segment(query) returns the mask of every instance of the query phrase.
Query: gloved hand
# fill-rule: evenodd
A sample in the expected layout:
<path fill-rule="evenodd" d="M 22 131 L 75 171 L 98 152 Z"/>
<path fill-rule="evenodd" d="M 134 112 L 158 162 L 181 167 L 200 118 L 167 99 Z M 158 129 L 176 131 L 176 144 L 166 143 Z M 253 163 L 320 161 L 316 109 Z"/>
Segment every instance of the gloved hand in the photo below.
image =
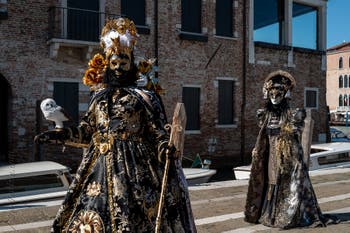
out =
<path fill-rule="evenodd" d="M 170 145 L 169 146 L 168 141 L 165 141 L 161 143 L 158 148 L 158 160 L 161 162 L 165 162 L 167 155 L 169 158 L 170 159 L 178 159 L 179 157 L 178 153 L 176 153 L 176 147 L 174 145 Z"/>
<path fill-rule="evenodd" d="M 35 136 L 34 141 L 34 142 L 38 144 L 47 143 L 65 143 L 63 142 L 71 137 L 71 135 L 70 130 L 67 128 L 62 128 L 58 129 L 54 129 L 46 131 Z"/>

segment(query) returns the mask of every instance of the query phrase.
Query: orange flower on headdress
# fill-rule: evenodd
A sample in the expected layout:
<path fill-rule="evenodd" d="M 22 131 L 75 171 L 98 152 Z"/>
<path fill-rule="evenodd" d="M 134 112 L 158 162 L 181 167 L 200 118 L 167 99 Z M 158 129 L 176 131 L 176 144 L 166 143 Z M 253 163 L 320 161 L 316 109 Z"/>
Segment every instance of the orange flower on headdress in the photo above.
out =
<path fill-rule="evenodd" d="M 83 78 L 83 83 L 88 86 L 91 86 L 96 85 L 102 82 L 103 78 L 102 74 L 106 64 L 105 58 L 100 54 L 96 54 L 89 62 L 88 65 L 89 65 L 89 69 L 87 69 Z"/>
<path fill-rule="evenodd" d="M 89 68 L 88 71 L 87 69 L 83 78 L 83 83 L 88 86 L 96 85 L 97 84 L 102 82 L 103 78 L 103 76 L 96 71 L 97 70 L 93 68 Z"/>
<path fill-rule="evenodd" d="M 96 54 L 89 62 L 88 64 L 90 68 L 94 68 L 98 70 L 103 70 L 106 64 L 106 62 L 104 58 L 101 54 Z"/>

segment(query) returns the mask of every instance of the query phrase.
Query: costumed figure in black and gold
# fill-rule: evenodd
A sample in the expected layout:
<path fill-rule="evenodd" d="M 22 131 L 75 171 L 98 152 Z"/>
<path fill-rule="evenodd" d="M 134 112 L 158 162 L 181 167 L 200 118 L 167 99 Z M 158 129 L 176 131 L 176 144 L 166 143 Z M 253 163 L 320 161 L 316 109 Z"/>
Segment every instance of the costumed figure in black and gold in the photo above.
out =
<path fill-rule="evenodd" d="M 289 73 L 280 70 L 270 74 L 265 80 L 263 88 L 264 96 L 267 101 L 264 109 L 259 109 L 257 113 L 260 129 L 255 146 L 252 153 L 252 164 L 245 210 L 245 221 L 252 223 L 262 223 L 263 225 L 285 229 L 294 227 L 315 226 L 324 226 L 328 223 L 336 220 L 322 214 L 319 207 L 308 173 L 308 168 L 303 160 L 303 150 L 301 142 L 301 137 L 304 125 L 304 120 L 306 116 L 305 110 L 301 109 L 293 109 L 289 107 L 290 92 L 295 85 L 295 80 Z"/>
<path fill-rule="evenodd" d="M 164 128 L 166 121 L 165 113 L 158 93 L 162 90 L 158 83 L 147 80 L 143 82 L 148 88 L 137 87 L 138 79 L 145 78 L 152 68 L 152 61 L 144 60 L 136 64 L 134 60 L 133 50 L 138 36 L 133 22 L 125 18 L 120 18 L 107 21 L 101 35 L 101 45 L 104 51 L 104 55 L 98 54 L 89 62 L 89 67 L 82 81 L 91 88 L 92 94 L 88 110 L 80 123 L 78 127 L 49 130 L 35 137 L 35 142 L 42 143 L 56 141 L 60 141 L 68 145 L 73 144 L 82 145 L 86 144 L 86 151 L 72 183 L 53 223 L 53 229 L 54 233 L 69 232 L 75 233 L 82 232 L 97 233 L 154 232 L 156 223 L 157 210 L 160 197 L 166 150 L 170 155 L 172 147 L 168 145 L 169 133 Z M 189 199 L 187 184 L 181 169 L 173 156 L 170 168 L 160 231 L 164 233 L 192 233 L 196 232 Z"/>

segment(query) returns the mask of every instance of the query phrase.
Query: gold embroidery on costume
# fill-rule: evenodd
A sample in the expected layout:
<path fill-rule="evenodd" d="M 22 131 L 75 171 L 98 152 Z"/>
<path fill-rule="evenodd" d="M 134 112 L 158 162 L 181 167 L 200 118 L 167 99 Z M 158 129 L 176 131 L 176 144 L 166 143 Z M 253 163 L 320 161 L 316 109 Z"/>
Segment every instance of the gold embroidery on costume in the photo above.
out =
<path fill-rule="evenodd" d="M 100 184 L 95 182 L 94 180 L 93 183 L 88 184 L 87 189 L 87 195 L 90 196 L 98 196 L 101 192 L 101 186 Z"/>
<path fill-rule="evenodd" d="M 83 183 L 87 176 L 91 171 L 94 164 L 95 166 L 96 161 L 98 157 L 98 152 L 96 151 L 94 151 L 89 165 L 87 169 L 87 171 L 84 175 L 80 177 L 80 171 L 78 170 L 76 178 L 77 182 L 78 181 L 76 185 L 75 190 L 79 190 L 82 189 Z M 67 230 L 68 227 L 67 226 L 72 220 L 73 215 L 72 214 L 73 210 L 75 210 L 76 209 L 78 204 L 81 197 L 82 196 L 75 196 L 74 199 L 74 206 L 72 209 L 70 205 L 65 205 L 61 212 L 64 213 L 64 219 L 70 219 L 64 223 L 63 228 Z M 86 163 L 88 162 L 83 160 L 82 163 Z M 66 217 L 71 216 L 68 218 Z M 59 211 L 58 214 L 60 213 Z"/>
<path fill-rule="evenodd" d="M 76 216 L 68 231 L 70 233 L 103 233 L 104 231 L 104 226 L 100 216 L 95 212 L 90 210 L 86 211 L 85 210 L 79 212 L 78 216 Z"/>
<path fill-rule="evenodd" d="M 108 153 L 106 157 L 106 165 L 107 179 L 108 197 L 108 204 L 109 206 L 112 226 L 111 227 L 113 232 L 116 232 L 115 215 L 113 196 L 113 188 L 112 169 L 112 153 Z"/>

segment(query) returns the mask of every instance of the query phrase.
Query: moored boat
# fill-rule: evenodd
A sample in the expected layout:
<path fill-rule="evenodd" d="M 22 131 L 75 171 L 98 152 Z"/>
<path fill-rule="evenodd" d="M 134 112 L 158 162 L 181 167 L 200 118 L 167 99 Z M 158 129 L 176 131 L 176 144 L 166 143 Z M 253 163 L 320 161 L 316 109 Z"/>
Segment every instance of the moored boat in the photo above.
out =
<path fill-rule="evenodd" d="M 323 169 L 327 169 L 340 168 L 350 167 L 350 142 L 332 142 L 330 143 L 315 144 L 311 145 L 309 169 L 310 173 Z M 241 166 L 233 168 L 234 175 L 236 180 L 245 179 L 249 179 L 251 166 L 247 165 L 248 166 Z"/>
<path fill-rule="evenodd" d="M 186 178 L 188 185 L 195 185 L 205 183 L 207 183 L 214 174 L 216 174 L 216 170 L 215 169 L 199 168 L 183 168 L 184 174 Z"/>

